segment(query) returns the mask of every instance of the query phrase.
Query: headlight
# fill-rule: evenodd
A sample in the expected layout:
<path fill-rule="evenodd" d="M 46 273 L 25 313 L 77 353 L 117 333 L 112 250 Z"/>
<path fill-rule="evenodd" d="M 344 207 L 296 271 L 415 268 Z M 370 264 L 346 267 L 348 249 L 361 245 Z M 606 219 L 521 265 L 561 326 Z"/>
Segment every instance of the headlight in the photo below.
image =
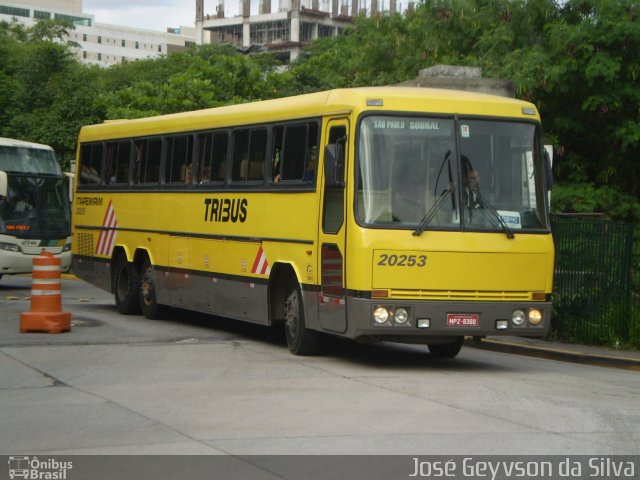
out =
<path fill-rule="evenodd" d="M 13 252 L 21 252 L 21 247 L 20 249 L 19 245 L 3 242 L 0 242 L 0 250 L 3 250 Z"/>
<path fill-rule="evenodd" d="M 525 313 L 521 310 L 515 310 L 512 315 L 512 321 L 514 325 L 519 326 L 523 325 L 525 321 Z"/>
<path fill-rule="evenodd" d="M 542 312 L 539 310 L 535 308 L 529 310 L 528 315 L 528 320 L 531 325 L 538 325 L 541 323 L 542 319 Z"/>
<path fill-rule="evenodd" d="M 375 322 L 379 324 L 382 324 L 386 323 L 389 317 L 389 311 L 384 307 L 377 307 L 374 312 L 373 315 Z"/>
<path fill-rule="evenodd" d="M 71 250 L 71 243 L 68 243 L 64 245 L 62 252 L 66 252 Z"/>
<path fill-rule="evenodd" d="M 397 308 L 394 315 L 395 321 L 396 323 L 401 324 L 405 324 L 409 318 L 409 314 L 405 308 Z"/>

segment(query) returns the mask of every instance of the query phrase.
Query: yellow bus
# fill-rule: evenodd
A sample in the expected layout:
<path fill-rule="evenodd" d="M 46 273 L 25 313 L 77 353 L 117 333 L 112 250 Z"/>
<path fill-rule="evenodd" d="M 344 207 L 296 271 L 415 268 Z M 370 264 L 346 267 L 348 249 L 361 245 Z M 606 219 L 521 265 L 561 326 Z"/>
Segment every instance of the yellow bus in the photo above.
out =
<path fill-rule="evenodd" d="M 433 356 L 452 357 L 459 352 L 465 336 L 513 335 L 542 336 L 549 330 L 554 253 L 547 199 L 551 182 L 538 111 L 533 104 L 513 99 L 467 92 L 416 88 L 380 87 L 335 90 L 286 98 L 84 127 L 79 134 L 73 217 L 73 270 L 79 277 L 114 294 L 117 308 L 123 314 L 143 313 L 147 318 L 159 318 L 167 307 L 178 307 L 266 325 L 283 324 L 289 349 L 295 354 L 311 354 L 324 333 L 353 339 L 426 344 Z"/>

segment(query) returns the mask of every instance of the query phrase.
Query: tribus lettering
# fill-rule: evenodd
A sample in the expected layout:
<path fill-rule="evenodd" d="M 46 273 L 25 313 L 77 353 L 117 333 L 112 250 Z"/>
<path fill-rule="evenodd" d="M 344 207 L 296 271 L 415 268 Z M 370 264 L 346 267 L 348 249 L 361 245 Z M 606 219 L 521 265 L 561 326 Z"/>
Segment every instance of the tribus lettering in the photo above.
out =
<path fill-rule="evenodd" d="M 212 222 L 245 222 L 247 215 L 247 209 L 248 203 L 247 199 L 226 199 L 208 198 L 204 200 L 205 208 L 205 213 L 204 220 Z"/>

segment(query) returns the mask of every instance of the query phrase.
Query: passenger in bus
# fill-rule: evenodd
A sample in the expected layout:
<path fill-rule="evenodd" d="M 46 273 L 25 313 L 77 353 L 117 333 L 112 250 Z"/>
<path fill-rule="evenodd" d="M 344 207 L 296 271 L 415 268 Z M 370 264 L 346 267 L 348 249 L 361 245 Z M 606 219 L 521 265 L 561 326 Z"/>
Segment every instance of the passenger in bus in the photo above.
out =
<path fill-rule="evenodd" d="M 280 169 L 281 165 L 280 156 L 280 151 L 281 150 L 277 149 L 275 151 L 273 160 L 272 165 L 272 180 L 275 184 L 276 183 L 280 182 L 281 178 L 281 174 Z"/>
<path fill-rule="evenodd" d="M 206 183 L 210 181 L 210 174 L 211 170 L 210 167 L 205 167 L 202 171 L 201 177 L 200 179 L 200 183 Z"/>
<path fill-rule="evenodd" d="M 315 146 L 311 147 L 311 148 L 309 161 L 305 170 L 303 177 L 303 182 L 313 182 L 315 178 L 315 173 L 317 165 L 317 148 Z"/>
<path fill-rule="evenodd" d="M 24 192 L 20 198 L 16 203 L 13 211 L 22 213 L 33 209 L 33 205 L 31 203 L 31 196 L 29 192 Z"/>
<path fill-rule="evenodd" d="M 479 172 L 473 168 L 468 158 L 465 155 L 461 156 L 463 166 L 465 167 L 463 174 L 464 189 L 463 193 L 464 197 L 464 206 L 467 208 L 483 208 L 478 193 L 478 185 L 480 177 Z"/>
<path fill-rule="evenodd" d="M 192 168 L 191 164 L 187 164 L 184 170 L 184 184 L 186 185 L 190 185 L 192 181 Z"/>

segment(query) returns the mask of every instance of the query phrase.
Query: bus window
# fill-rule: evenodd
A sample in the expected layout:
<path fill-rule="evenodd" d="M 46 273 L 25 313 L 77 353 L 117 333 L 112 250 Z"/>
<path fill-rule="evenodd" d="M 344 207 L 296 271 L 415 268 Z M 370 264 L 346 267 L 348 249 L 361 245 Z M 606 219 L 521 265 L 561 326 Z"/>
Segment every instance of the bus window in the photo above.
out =
<path fill-rule="evenodd" d="M 191 169 L 192 147 L 193 144 L 191 135 L 168 137 L 166 143 L 166 150 L 164 174 L 164 179 L 165 183 L 169 183 L 176 184 L 176 183 L 187 184 L 191 184 Z"/>
<path fill-rule="evenodd" d="M 100 178 L 102 167 L 103 146 L 100 142 L 95 144 L 86 144 L 81 146 L 81 161 L 79 179 L 79 183 L 82 185 L 99 185 L 101 180 Z"/>
<path fill-rule="evenodd" d="M 458 173 L 455 153 L 454 120 L 441 118 L 418 118 L 383 116 L 369 116 L 362 120 L 360 127 L 358 158 L 357 200 L 356 207 L 358 221 L 362 224 L 380 226 L 392 224 L 394 228 L 416 228 L 427 214 L 433 215 L 429 227 L 450 227 L 459 224 L 457 208 L 458 202 L 452 193 L 458 181 Z M 449 196 L 432 211 L 437 202 L 444 195 Z"/>
<path fill-rule="evenodd" d="M 106 145 L 106 162 L 103 181 L 104 185 L 115 184 L 129 184 L 129 174 L 131 150 L 131 146 L 129 141 L 124 142 L 111 142 Z"/>
<path fill-rule="evenodd" d="M 344 193 L 342 187 L 330 187 L 327 183 L 325 186 L 322 224 L 323 232 L 334 234 L 339 231 L 344 221 Z M 337 145 L 341 143 L 344 145 L 347 133 L 345 126 L 332 127 L 329 133 L 329 144 L 333 144 Z M 343 147 L 340 151 L 344 153 L 345 151 Z M 325 169 L 325 175 L 327 174 Z"/>
<path fill-rule="evenodd" d="M 281 151 L 280 180 L 285 181 L 289 180 L 310 182 L 314 181 L 317 159 L 318 131 L 318 125 L 314 123 L 312 124 L 295 125 L 287 126 L 284 131 L 283 145 Z"/>
<path fill-rule="evenodd" d="M 267 141 L 267 129 L 254 129 L 252 130 L 241 130 L 234 133 L 234 151 L 232 177 L 232 181 L 260 181 L 264 179 L 264 167 L 266 155 Z"/>
<path fill-rule="evenodd" d="M 155 184 L 159 183 L 160 164 L 162 141 L 158 138 L 152 139 L 143 139 L 135 141 L 134 162 L 134 184 Z"/>
<path fill-rule="evenodd" d="M 224 181 L 225 177 L 226 160 L 228 147 L 228 136 L 227 132 L 210 132 L 198 135 L 198 183 L 219 182 Z"/>

